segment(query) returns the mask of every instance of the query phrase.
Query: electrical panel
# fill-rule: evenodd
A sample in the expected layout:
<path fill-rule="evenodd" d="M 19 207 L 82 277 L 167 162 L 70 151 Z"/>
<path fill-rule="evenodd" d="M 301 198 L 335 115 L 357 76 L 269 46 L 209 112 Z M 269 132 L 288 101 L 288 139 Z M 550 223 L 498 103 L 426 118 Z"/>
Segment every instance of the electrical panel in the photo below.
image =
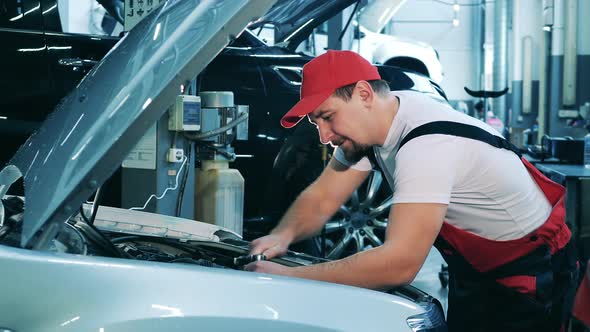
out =
<path fill-rule="evenodd" d="M 170 131 L 199 131 L 201 128 L 201 99 L 199 96 L 185 95 L 178 95 L 175 102 L 169 111 L 169 119 L 168 126 Z"/>

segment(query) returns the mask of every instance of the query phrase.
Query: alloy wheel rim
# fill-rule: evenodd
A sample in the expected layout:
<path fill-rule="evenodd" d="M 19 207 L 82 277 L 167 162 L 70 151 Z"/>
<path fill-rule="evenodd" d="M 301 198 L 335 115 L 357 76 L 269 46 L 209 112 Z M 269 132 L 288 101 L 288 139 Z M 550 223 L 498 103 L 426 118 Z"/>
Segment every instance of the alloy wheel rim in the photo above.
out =
<path fill-rule="evenodd" d="M 377 247 L 383 244 L 383 237 L 387 226 L 389 209 L 392 204 L 392 195 L 388 195 L 385 199 L 378 199 L 378 194 L 383 182 L 382 172 L 373 170 L 366 182 L 366 186 L 362 186 L 354 192 L 348 202 L 341 206 L 338 212 L 326 223 L 323 233 L 327 237 L 326 244 L 325 258 L 332 259 L 338 259 L 350 254 L 362 251 L 366 249 Z M 321 235 L 315 238 L 318 248 L 322 249 L 322 244 Z"/>

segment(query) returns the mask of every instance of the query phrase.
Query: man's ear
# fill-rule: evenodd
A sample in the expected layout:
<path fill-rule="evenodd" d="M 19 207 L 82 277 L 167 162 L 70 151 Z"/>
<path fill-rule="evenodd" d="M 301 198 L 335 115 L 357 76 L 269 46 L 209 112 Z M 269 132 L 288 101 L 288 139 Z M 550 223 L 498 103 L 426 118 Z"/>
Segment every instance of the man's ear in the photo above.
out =
<path fill-rule="evenodd" d="M 362 80 L 357 82 L 355 89 L 361 99 L 362 103 L 366 103 L 369 105 L 372 103 L 375 93 L 371 86 L 367 81 Z"/>

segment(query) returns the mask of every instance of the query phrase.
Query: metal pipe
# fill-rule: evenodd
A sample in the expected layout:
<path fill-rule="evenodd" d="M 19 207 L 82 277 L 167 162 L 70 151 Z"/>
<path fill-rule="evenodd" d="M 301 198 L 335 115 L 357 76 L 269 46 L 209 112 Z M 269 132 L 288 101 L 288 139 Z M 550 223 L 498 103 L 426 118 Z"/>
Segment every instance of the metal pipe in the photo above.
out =
<path fill-rule="evenodd" d="M 564 0 L 555 0 L 554 5 L 554 17 L 553 17 L 551 55 L 554 56 L 562 56 L 564 53 L 564 5 L 565 7 Z"/>
<path fill-rule="evenodd" d="M 508 14 L 509 0 L 499 0 L 495 2 L 495 8 L 494 8 L 496 20 L 494 26 L 494 50 L 493 73 L 493 88 L 497 91 L 501 90 L 507 87 L 507 82 L 508 64 L 507 60 L 508 54 Z M 507 123 L 506 104 L 506 100 L 505 95 L 494 100 L 494 112 L 502 122 Z"/>
<path fill-rule="evenodd" d="M 539 49 L 540 47 L 539 68 L 539 85 L 538 108 L 538 114 L 537 118 L 538 128 L 537 144 L 541 144 L 541 139 L 546 132 L 546 114 L 547 110 L 546 103 L 546 96 L 547 90 L 546 86 L 547 78 L 547 41 L 549 37 L 548 32 L 544 31 L 542 35 L 541 34 Z"/>
<path fill-rule="evenodd" d="M 533 60 L 532 43 L 532 36 L 526 36 L 522 38 L 522 106 L 522 114 L 528 114 L 532 112 L 532 80 L 532 64 Z"/>
<path fill-rule="evenodd" d="M 564 0 L 553 0 L 553 14 L 550 39 L 550 47 L 551 47 L 548 70 L 549 79 L 547 81 L 548 93 L 549 99 L 547 104 L 546 121 L 546 133 L 551 136 L 556 136 L 565 135 L 564 125 L 563 121 L 558 114 L 562 104 L 561 84 L 563 77 L 563 62 L 562 60 L 564 52 Z"/>
<path fill-rule="evenodd" d="M 479 84 L 478 86 L 479 90 L 485 90 L 485 51 L 484 47 L 485 41 L 485 32 L 486 26 L 485 22 L 486 22 L 485 18 L 486 14 L 485 5 L 485 0 L 480 0 L 480 4 L 479 9 L 480 7 L 479 18 L 479 39 L 477 44 L 479 48 L 478 56 L 479 66 L 478 64 L 479 72 Z"/>
<path fill-rule="evenodd" d="M 577 6 L 577 0 L 570 0 L 565 3 L 564 9 L 565 13 L 564 32 L 564 57 L 562 97 L 562 104 L 565 106 L 576 106 L 576 90 L 577 68 Z"/>

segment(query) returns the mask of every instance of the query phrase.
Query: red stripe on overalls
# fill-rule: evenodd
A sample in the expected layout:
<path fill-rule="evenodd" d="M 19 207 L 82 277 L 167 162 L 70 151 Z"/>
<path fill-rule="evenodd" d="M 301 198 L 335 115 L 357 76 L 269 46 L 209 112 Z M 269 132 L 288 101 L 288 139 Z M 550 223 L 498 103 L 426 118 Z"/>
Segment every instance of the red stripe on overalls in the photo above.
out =
<path fill-rule="evenodd" d="M 521 158 L 524 165 L 553 207 L 550 215 L 542 226 L 530 234 L 522 238 L 508 241 L 496 241 L 484 238 L 458 228 L 445 222 L 440 232 L 440 236 L 445 240 L 469 263 L 478 271 L 483 273 L 499 267 L 531 252 L 544 244 L 548 245 L 553 254 L 564 247 L 569 241 L 571 237 L 571 232 L 565 224 L 565 209 L 564 205 L 565 193 L 565 188 L 547 178 L 526 160 Z M 535 276 L 515 276 L 497 280 L 498 282 L 524 293 L 534 292 L 535 286 Z"/>

